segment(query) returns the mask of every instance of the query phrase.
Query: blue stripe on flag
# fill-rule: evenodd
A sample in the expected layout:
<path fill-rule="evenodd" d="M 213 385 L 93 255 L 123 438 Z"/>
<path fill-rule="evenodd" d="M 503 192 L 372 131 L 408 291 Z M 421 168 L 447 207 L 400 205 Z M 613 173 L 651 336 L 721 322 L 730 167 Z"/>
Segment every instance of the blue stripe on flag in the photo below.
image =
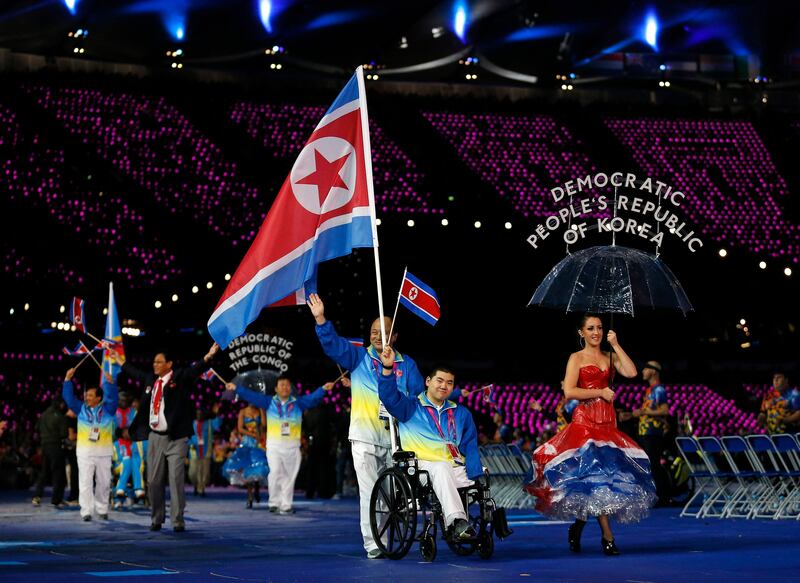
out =
<path fill-rule="evenodd" d="M 324 115 L 328 115 L 340 107 L 355 100 L 359 100 L 359 92 L 357 76 L 353 74 L 353 76 Z"/>
<path fill-rule="evenodd" d="M 208 329 L 219 345 L 225 347 L 237 336 L 246 329 L 247 324 L 255 320 L 263 307 L 268 306 L 284 298 L 297 290 L 297 282 L 307 281 L 307 270 L 313 267 L 312 276 L 318 263 L 348 254 L 352 248 L 373 247 L 371 220 L 371 216 L 358 216 L 353 218 L 352 222 L 331 228 L 321 233 L 311 249 L 260 282 L 244 298 L 208 323 Z"/>
<path fill-rule="evenodd" d="M 403 305 L 415 314 L 427 322 L 432 325 L 436 324 L 438 320 L 409 300 L 405 296 L 401 296 L 400 301 L 402 305 Z"/>
<path fill-rule="evenodd" d="M 406 272 L 406 279 L 410 282 L 416 287 L 424 291 L 435 299 L 437 304 L 439 303 L 438 298 L 435 293 L 434 290 L 422 282 L 410 273 Z"/>

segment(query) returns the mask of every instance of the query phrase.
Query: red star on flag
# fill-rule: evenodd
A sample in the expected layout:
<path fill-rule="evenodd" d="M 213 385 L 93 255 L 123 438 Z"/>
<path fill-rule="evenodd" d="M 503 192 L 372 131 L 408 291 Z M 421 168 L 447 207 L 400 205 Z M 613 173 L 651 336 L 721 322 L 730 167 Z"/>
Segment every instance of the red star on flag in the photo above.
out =
<path fill-rule="evenodd" d="M 315 160 L 315 169 L 312 173 L 297 181 L 297 184 L 305 184 L 317 186 L 318 192 L 320 199 L 320 208 L 322 208 L 332 188 L 337 187 L 347 189 L 347 186 L 340 176 L 339 172 L 345 164 L 350 156 L 349 152 L 340 158 L 332 161 L 327 160 L 317 149 L 314 150 Z"/>

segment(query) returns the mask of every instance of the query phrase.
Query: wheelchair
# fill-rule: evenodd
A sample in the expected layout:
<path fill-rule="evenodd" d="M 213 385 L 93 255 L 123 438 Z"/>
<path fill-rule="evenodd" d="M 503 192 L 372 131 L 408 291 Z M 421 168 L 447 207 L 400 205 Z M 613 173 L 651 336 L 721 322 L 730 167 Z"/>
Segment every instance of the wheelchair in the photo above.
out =
<path fill-rule="evenodd" d="M 458 489 L 470 523 L 476 532 L 476 536 L 464 539 L 454 537 L 450 529 L 446 529 L 441 506 L 435 494 L 427 471 L 420 470 L 414 452 L 400 450 L 393 453 L 393 465 L 380 473 L 371 494 L 370 503 L 370 524 L 373 537 L 379 548 L 388 559 L 398 560 L 406 556 L 414 542 L 418 540 L 421 555 L 424 561 L 432 562 L 437 554 L 437 532 L 441 534 L 448 547 L 458 556 L 467 556 L 477 552 L 480 558 L 489 559 L 494 551 L 494 536 L 503 539 L 513 533 L 508 528 L 504 509 L 497 507 L 491 496 L 488 473 L 469 487 Z"/>

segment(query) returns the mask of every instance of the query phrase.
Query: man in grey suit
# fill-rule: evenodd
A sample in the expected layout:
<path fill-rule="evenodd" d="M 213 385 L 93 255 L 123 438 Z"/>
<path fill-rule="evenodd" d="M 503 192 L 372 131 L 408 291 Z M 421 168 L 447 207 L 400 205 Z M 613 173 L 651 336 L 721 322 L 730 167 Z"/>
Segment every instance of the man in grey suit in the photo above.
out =
<path fill-rule="evenodd" d="M 202 360 L 182 369 L 173 369 L 173 361 L 169 352 L 159 352 L 154 356 L 152 374 L 138 369 L 128 363 L 123 364 L 122 370 L 131 376 L 146 383 L 147 387 L 140 403 L 138 413 L 131 424 L 129 434 L 134 441 L 148 440 L 147 465 L 147 474 L 151 508 L 151 531 L 161 530 L 166 515 L 165 494 L 166 481 L 168 477 L 171 496 L 170 513 L 171 523 L 175 532 L 185 532 L 184 513 L 185 504 L 184 481 L 184 463 L 188 449 L 188 439 L 193 433 L 192 423 L 195 408 L 190 399 L 190 395 L 195 382 L 220 348 L 215 342 Z"/>

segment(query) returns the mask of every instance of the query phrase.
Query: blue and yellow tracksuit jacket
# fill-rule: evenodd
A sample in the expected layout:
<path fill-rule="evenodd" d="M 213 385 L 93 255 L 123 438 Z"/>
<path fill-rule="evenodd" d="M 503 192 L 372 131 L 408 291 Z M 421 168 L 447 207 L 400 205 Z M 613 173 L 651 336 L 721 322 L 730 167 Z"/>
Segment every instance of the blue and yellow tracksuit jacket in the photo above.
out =
<path fill-rule="evenodd" d="M 346 370 L 351 372 L 351 409 L 349 439 L 390 448 L 390 436 L 384 420 L 379 419 L 378 377 L 381 373 L 381 362 L 374 348 L 357 347 L 338 335 L 330 321 L 326 321 L 323 325 L 316 325 L 316 331 L 325 354 Z M 394 369 L 395 387 L 404 395 L 415 396 L 425 390 L 424 380 L 416 364 L 412 358 L 396 352 Z"/>
<path fill-rule="evenodd" d="M 399 422 L 400 441 L 404 450 L 413 451 L 418 459 L 433 462 L 445 461 L 453 465 L 465 465 L 467 475 L 471 480 L 480 477 L 483 473 L 479 457 L 476 428 L 470 410 L 451 401 L 446 401 L 438 412 L 424 392 L 415 397 L 409 397 L 401 394 L 397 389 L 395 377 L 380 375 L 379 390 L 380 397 L 386 408 Z M 448 442 L 458 449 L 456 457 L 451 452 Z M 438 420 L 439 426 L 437 427 L 434 417 Z"/>
<path fill-rule="evenodd" d="M 189 459 L 211 458 L 212 456 L 214 433 L 220 430 L 222 421 L 220 417 L 214 417 L 214 418 L 201 421 L 195 420 L 192 424 L 194 434 L 188 439 L 189 451 Z"/>
<path fill-rule="evenodd" d="M 118 404 L 118 391 L 116 385 L 104 381 L 102 385 L 104 397 L 100 404 L 93 408 L 89 407 L 75 397 L 74 390 L 74 385 L 72 381 L 64 381 L 62 389 L 62 395 L 69 408 L 77 415 L 78 424 L 76 454 L 80 456 L 112 456 L 116 421 L 116 412 Z M 91 439 L 94 427 L 97 427 L 97 439 Z"/>
<path fill-rule="evenodd" d="M 324 398 L 325 392 L 323 387 L 317 388 L 313 393 L 299 397 L 290 396 L 284 404 L 277 395 L 270 397 L 258 392 L 237 385 L 236 394 L 249 403 L 266 410 L 267 434 L 267 449 L 271 446 L 284 447 L 299 447 L 301 439 L 302 411 L 318 406 Z"/>

